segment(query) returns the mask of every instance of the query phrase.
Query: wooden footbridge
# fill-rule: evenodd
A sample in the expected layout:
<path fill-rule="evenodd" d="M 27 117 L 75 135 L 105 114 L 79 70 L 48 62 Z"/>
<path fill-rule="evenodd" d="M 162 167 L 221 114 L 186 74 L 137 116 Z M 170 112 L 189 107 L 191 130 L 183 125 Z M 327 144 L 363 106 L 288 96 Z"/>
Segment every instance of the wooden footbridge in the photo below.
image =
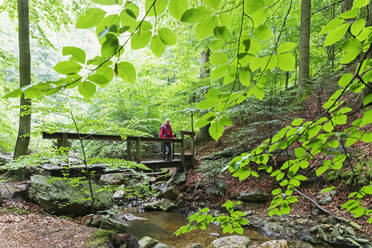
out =
<path fill-rule="evenodd" d="M 188 131 L 181 131 L 180 133 L 181 139 L 165 139 L 154 137 L 128 136 L 125 139 L 118 135 L 91 134 L 59 132 L 51 133 L 43 132 L 42 135 L 43 139 L 52 139 L 57 140 L 57 148 L 68 147 L 68 140 L 91 140 L 110 141 L 127 142 L 126 160 L 132 161 L 146 165 L 149 169 L 155 169 L 177 167 L 189 167 L 194 165 L 194 139 L 195 133 Z M 171 161 L 159 160 L 149 160 L 151 161 L 142 160 L 141 147 L 144 142 L 155 142 L 157 143 L 168 142 L 172 144 L 171 155 L 172 159 Z M 191 153 L 185 153 L 185 144 L 186 136 L 191 137 Z M 180 153 L 175 153 L 175 144 L 180 144 Z M 135 153 L 132 152 L 132 147 L 135 148 Z M 99 174 L 104 174 L 103 172 Z"/>

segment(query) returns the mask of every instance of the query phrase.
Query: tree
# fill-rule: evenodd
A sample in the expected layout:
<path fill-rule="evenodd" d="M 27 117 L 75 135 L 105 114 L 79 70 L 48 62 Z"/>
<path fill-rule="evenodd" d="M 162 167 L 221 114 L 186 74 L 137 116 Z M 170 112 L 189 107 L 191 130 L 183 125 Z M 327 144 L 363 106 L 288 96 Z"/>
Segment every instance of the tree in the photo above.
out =
<path fill-rule="evenodd" d="M 29 26 L 29 9 L 28 0 L 18 0 L 18 9 L 19 31 L 19 64 L 20 86 L 21 87 L 27 86 L 31 84 L 31 58 L 30 49 Z M 23 93 L 20 99 L 20 107 L 19 126 L 17 140 L 14 152 L 14 158 L 27 154 L 27 152 L 30 140 L 31 122 L 31 115 L 30 111 L 31 107 L 31 100 L 25 98 Z"/>
<path fill-rule="evenodd" d="M 303 89 L 310 76 L 310 65 L 309 67 L 310 59 L 310 34 L 311 12 L 311 0 L 301 0 L 301 14 L 300 35 L 300 39 L 299 48 L 300 52 L 299 59 L 299 87 Z"/>

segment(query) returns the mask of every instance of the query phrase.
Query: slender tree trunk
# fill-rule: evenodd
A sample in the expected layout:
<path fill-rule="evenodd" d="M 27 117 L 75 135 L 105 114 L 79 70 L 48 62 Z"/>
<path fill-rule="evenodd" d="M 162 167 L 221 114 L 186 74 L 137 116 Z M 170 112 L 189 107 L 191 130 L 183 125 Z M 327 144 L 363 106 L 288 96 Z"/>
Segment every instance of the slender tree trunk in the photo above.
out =
<path fill-rule="evenodd" d="M 299 87 L 304 88 L 306 83 L 309 81 L 310 75 L 310 70 L 309 66 L 310 58 L 310 33 L 311 11 L 311 0 L 301 0 L 301 12 L 300 35 L 300 41 L 299 48 L 300 52 L 299 61 Z"/>
<path fill-rule="evenodd" d="M 344 0 L 341 4 L 341 11 L 342 13 L 347 11 L 351 9 L 353 5 L 353 0 Z"/>
<path fill-rule="evenodd" d="M 367 26 L 372 26 L 372 0 L 370 0 L 370 1 L 367 8 L 368 12 L 367 10 Z"/>
<path fill-rule="evenodd" d="M 332 46 L 328 46 L 327 49 L 328 62 L 329 62 L 331 67 L 331 71 L 334 71 L 335 67 L 334 65 L 335 57 L 335 45 L 330 45 Z M 336 18 L 335 17 L 335 8 L 333 5 L 332 10 L 332 19 Z"/>
<path fill-rule="evenodd" d="M 19 62 L 20 84 L 20 88 L 31 84 L 31 60 L 30 49 L 29 26 L 29 11 L 28 0 L 18 0 L 19 39 Z M 27 99 L 26 100 L 23 94 L 20 100 L 20 105 L 19 128 L 18 133 L 17 140 L 14 152 L 14 158 L 27 154 L 30 139 L 31 123 L 31 100 Z"/>
<path fill-rule="evenodd" d="M 200 72 L 200 76 L 201 80 L 203 78 L 209 77 L 210 71 L 209 66 L 205 65 L 209 62 L 210 52 L 210 50 L 208 49 L 203 51 L 200 54 L 200 63 L 201 67 Z M 212 139 L 209 133 L 209 129 L 210 125 L 209 124 L 205 126 L 200 128 L 199 127 L 199 132 L 196 138 L 196 142 L 198 143 L 202 142 L 203 143 L 208 141 Z"/>

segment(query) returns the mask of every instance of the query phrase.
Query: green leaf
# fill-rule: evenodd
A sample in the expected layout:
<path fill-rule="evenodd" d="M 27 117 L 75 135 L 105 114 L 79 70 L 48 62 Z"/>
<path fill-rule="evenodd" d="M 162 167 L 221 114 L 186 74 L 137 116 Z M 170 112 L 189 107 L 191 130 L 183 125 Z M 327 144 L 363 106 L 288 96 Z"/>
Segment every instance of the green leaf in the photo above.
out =
<path fill-rule="evenodd" d="M 211 74 L 210 76 L 212 80 L 214 80 L 224 77 L 229 67 L 228 65 L 222 65 L 217 67 L 213 69 L 212 68 Z"/>
<path fill-rule="evenodd" d="M 114 75 L 113 68 L 106 66 L 102 66 L 96 70 L 96 74 L 102 75 L 110 81 L 108 82 L 112 81 Z"/>
<path fill-rule="evenodd" d="M 329 187 L 328 187 L 324 189 L 320 192 L 321 194 L 329 192 L 334 190 L 336 188 L 333 186 Z"/>
<path fill-rule="evenodd" d="M 365 97 L 363 101 L 363 105 L 367 105 L 372 102 L 372 94 L 369 94 L 369 95 Z"/>
<path fill-rule="evenodd" d="M 353 3 L 353 8 L 361 8 L 367 5 L 369 5 L 367 4 L 371 1 L 369 0 L 354 0 Z"/>
<path fill-rule="evenodd" d="M 338 85 L 341 87 L 345 88 L 351 81 L 353 79 L 354 75 L 350 73 L 345 73 L 345 75 L 344 73 L 338 82 Z"/>
<path fill-rule="evenodd" d="M 86 56 L 85 51 L 80 48 L 74 47 L 63 47 L 62 53 L 64 57 L 65 56 L 71 55 L 71 58 L 80 63 L 85 64 Z"/>
<path fill-rule="evenodd" d="M 210 9 L 206 7 L 202 6 L 194 8 L 193 8 L 186 10 L 182 16 L 181 20 L 182 22 L 191 23 L 197 23 L 201 21 L 201 20 L 209 17 L 211 13 Z"/>
<path fill-rule="evenodd" d="M 10 92 L 3 97 L 5 98 L 12 98 L 21 97 L 23 92 L 21 92 L 23 91 L 19 88 L 15 90 Z"/>
<path fill-rule="evenodd" d="M 146 47 L 149 43 L 152 37 L 152 32 L 150 31 L 139 30 L 141 31 L 138 31 L 132 36 L 131 41 L 131 48 L 134 49 L 140 49 Z"/>
<path fill-rule="evenodd" d="M 96 91 L 96 85 L 88 81 L 85 81 L 80 83 L 78 89 L 79 92 L 83 97 L 88 98 L 94 95 Z"/>
<path fill-rule="evenodd" d="M 83 67 L 79 64 L 75 62 L 71 61 L 63 61 L 59 63 L 54 67 L 54 70 L 61 74 L 67 75 L 72 74 L 78 73 L 81 69 Z"/>
<path fill-rule="evenodd" d="M 99 74 L 96 73 L 96 74 L 91 75 L 87 78 L 91 81 L 101 86 L 103 86 L 107 84 L 107 83 L 111 81 L 103 75 Z"/>
<path fill-rule="evenodd" d="M 210 56 L 210 62 L 214 65 L 219 65 L 228 63 L 229 60 L 227 55 L 225 53 L 219 52 L 221 53 L 212 53 Z"/>
<path fill-rule="evenodd" d="M 354 36 L 358 36 L 362 31 L 365 27 L 365 21 L 364 19 L 360 19 L 356 21 L 351 25 L 350 32 L 351 30 L 351 32 Z"/>
<path fill-rule="evenodd" d="M 264 90 L 256 86 L 252 88 L 252 91 L 254 95 L 257 99 L 261 100 L 263 99 L 265 94 Z"/>
<path fill-rule="evenodd" d="M 222 0 L 204 0 L 204 4 L 209 7 L 212 8 L 217 9 L 219 6 Z"/>
<path fill-rule="evenodd" d="M 168 0 L 156 0 L 155 4 L 153 6 L 154 0 L 146 0 L 145 3 L 146 14 L 148 12 L 147 16 L 158 16 L 162 14 L 166 9 L 168 5 Z"/>
<path fill-rule="evenodd" d="M 258 26 L 264 23 L 267 19 L 267 9 L 263 8 L 262 8 L 257 11 L 252 14 L 254 15 L 251 15 L 252 18 L 254 22 L 255 27 L 256 26 Z"/>
<path fill-rule="evenodd" d="M 339 141 L 337 140 L 332 140 L 328 142 L 327 145 L 332 148 L 338 148 L 339 146 Z"/>
<path fill-rule="evenodd" d="M 181 18 L 185 12 L 188 8 L 188 0 L 170 0 L 169 8 L 169 12 L 171 16 L 178 20 L 181 20 Z"/>
<path fill-rule="evenodd" d="M 137 18 L 130 15 L 127 9 L 125 9 L 121 11 L 120 16 L 120 22 L 122 26 L 127 26 L 128 28 L 128 30 L 126 31 L 133 32 L 137 25 Z M 131 11 L 133 12 L 132 9 Z M 135 16 L 135 13 L 134 14 Z"/>
<path fill-rule="evenodd" d="M 255 29 L 253 33 L 258 39 L 263 41 L 268 39 L 272 37 L 272 33 L 269 27 L 265 25 L 261 25 L 256 28 Z"/>
<path fill-rule="evenodd" d="M 286 54 L 282 54 L 278 55 L 278 64 L 279 68 L 283 71 L 290 71 L 294 70 L 296 61 L 294 56 L 290 53 L 284 53 Z"/>
<path fill-rule="evenodd" d="M 306 151 L 305 149 L 301 147 L 297 147 L 296 149 L 295 147 L 295 153 L 296 157 L 301 158 L 302 158 L 306 155 Z"/>
<path fill-rule="evenodd" d="M 283 43 L 283 44 L 279 46 L 278 51 L 279 54 L 284 53 L 286 53 L 292 51 L 296 46 L 297 48 L 297 44 L 293 42 L 287 42 Z"/>
<path fill-rule="evenodd" d="M 329 46 L 339 41 L 343 38 L 346 33 L 348 29 L 351 24 L 350 23 L 346 23 L 341 25 L 329 33 L 326 38 L 324 45 L 327 46 Z"/>
<path fill-rule="evenodd" d="M 176 36 L 173 32 L 173 31 L 168 28 L 160 28 L 158 31 L 159 36 L 163 43 L 167 45 L 172 45 L 176 44 Z"/>
<path fill-rule="evenodd" d="M 372 143 L 372 132 L 368 132 L 368 131 L 364 133 L 361 139 L 362 142 L 368 143 Z"/>
<path fill-rule="evenodd" d="M 166 48 L 166 45 L 162 42 L 161 38 L 157 35 L 155 35 L 152 39 L 150 47 L 153 53 L 158 57 L 160 57 L 164 52 Z"/>
<path fill-rule="evenodd" d="M 113 55 L 119 48 L 119 42 L 118 38 L 115 35 L 109 34 L 105 37 L 107 38 L 105 42 L 103 44 L 101 48 L 101 56 L 105 57 L 109 57 L 113 56 Z"/>
<path fill-rule="evenodd" d="M 195 126 L 197 128 L 203 127 L 210 123 L 211 122 L 216 118 L 216 114 L 213 112 L 209 112 L 196 121 Z"/>
<path fill-rule="evenodd" d="M 228 28 L 232 27 L 231 26 L 231 22 L 232 22 L 231 18 L 231 14 L 228 12 L 224 13 L 222 13 L 218 15 L 218 19 L 220 24 L 220 26 L 224 26 Z"/>
<path fill-rule="evenodd" d="M 339 18 L 334 18 L 336 19 L 331 20 L 327 25 L 323 27 L 320 33 L 320 34 L 324 34 L 328 33 L 333 30 L 337 27 L 340 26 L 340 25 L 345 23 L 345 21 L 344 20 Z"/>
<path fill-rule="evenodd" d="M 274 196 L 279 194 L 283 191 L 279 188 L 276 189 L 272 191 L 272 195 L 274 195 Z"/>
<path fill-rule="evenodd" d="M 215 27 L 213 32 L 215 36 L 216 37 L 223 40 L 226 40 L 228 36 L 228 31 L 226 27 L 222 26 L 218 26 L 216 27 Z"/>
<path fill-rule="evenodd" d="M 214 42 L 213 40 L 209 46 L 210 49 L 214 51 L 216 51 L 222 49 L 225 44 L 225 41 L 221 40 L 214 40 Z"/>
<path fill-rule="evenodd" d="M 215 27 L 217 26 L 217 18 L 214 16 L 201 20 L 201 22 L 197 25 L 196 32 L 196 36 L 198 40 L 200 40 L 208 37 L 212 35 Z"/>
<path fill-rule="evenodd" d="M 90 8 L 82 15 L 77 19 L 76 25 L 75 27 L 79 29 L 86 29 L 94 27 L 98 24 L 100 23 L 100 22 L 104 17 L 106 13 L 104 10 L 97 8 Z"/>
<path fill-rule="evenodd" d="M 123 0 L 90 0 L 94 3 L 102 5 L 121 5 L 123 4 Z"/>
<path fill-rule="evenodd" d="M 354 8 L 352 9 L 351 9 L 345 12 L 341 13 L 338 17 L 339 18 L 345 19 L 356 18 L 359 12 L 359 9 L 358 8 Z"/>
<path fill-rule="evenodd" d="M 239 77 L 240 83 L 245 86 L 249 87 L 251 83 L 251 76 L 249 71 L 248 70 L 244 70 L 240 72 Z"/>
<path fill-rule="evenodd" d="M 117 65 L 118 70 L 118 74 L 123 80 L 128 82 L 133 83 L 136 81 L 136 72 L 135 68 L 131 63 L 127 62 L 122 62 Z"/>
<path fill-rule="evenodd" d="M 347 39 L 347 41 L 343 44 L 342 49 L 342 54 L 343 54 L 342 58 L 340 62 L 343 64 L 347 64 L 351 62 L 360 54 L 361 50 L 361 45 L 360 41 L 354 38 L 350 38 L 352 39 Z"/>
<path fill-rule="evenodd" d="M 316 170 L 316 176 L 318 176 L 322 174 L 328 170 L 329 168 L 330 167 L 324 165 L 320 167 Z"/>
<path fill-rule="evenodd" d="M 220 122 L 222 121 L 217 120 L 216 122 L 216 120 L 212 122 L 210 127 L 209 129 L 209 133 L 213 139 L 217 141 L 222 135 L 224 131 L 224 125 Z"/>
<path fill-rule="evenodd" d="M 291 124 L 291 125 L 296 127 L 302 124 L 303 123 L 303 119 L 302 118 L 298 118 L 294 120 L 293 120 Z"/>
<path fill-rule="evenodd" d="M 254 13 L 259 10 L 265 7 L 264 1 L 262 0 L 245 0 L 244 7 L 244 12 L 249 15 Z"/>

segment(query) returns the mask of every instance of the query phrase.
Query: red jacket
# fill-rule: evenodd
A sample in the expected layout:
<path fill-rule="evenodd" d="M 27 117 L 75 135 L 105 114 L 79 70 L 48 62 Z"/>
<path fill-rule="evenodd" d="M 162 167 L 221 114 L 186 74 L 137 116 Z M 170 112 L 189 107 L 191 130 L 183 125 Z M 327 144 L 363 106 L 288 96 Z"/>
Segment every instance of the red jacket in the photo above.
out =
<path fill-rule="evenodd" d="M 160 133 L 160 138 L 166 139 L 173 138 L 174 138 L 174 136 L 172 132 L 172 128 L 171 125 L 168 125 L 164 124 L 161 126 Z"/>

